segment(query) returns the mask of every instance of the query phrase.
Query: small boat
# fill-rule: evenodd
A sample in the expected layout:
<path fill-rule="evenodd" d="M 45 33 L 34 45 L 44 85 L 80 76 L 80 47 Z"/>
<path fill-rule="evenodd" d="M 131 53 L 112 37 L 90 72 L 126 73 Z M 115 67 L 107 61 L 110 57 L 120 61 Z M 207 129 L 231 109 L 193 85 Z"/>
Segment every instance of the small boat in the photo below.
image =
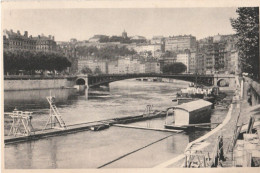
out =
<path fill-rule="evenodd" d="M 106 129 L 110 127 L 108 124 L 100 124 L 102 125 L 98 125 L 90 127 L 90 130 L 94 131 L 98 131 Z"/>

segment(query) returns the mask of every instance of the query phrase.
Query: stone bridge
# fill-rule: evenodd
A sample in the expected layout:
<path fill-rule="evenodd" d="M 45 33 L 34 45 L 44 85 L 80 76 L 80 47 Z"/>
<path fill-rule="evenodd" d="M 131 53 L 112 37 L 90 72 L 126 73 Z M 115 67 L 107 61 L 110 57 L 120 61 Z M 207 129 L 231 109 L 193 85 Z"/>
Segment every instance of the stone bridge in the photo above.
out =
<path fill-rule="evenodd" d="M 202 84 L 209 86 L 216 85 L 220 86 L 224 86 L 235 87 L 236 84 L 234 75 L 217 74 L 207 75 L 186 74 L 149 74 L 145 73 L 147 74 L 111 74 L 91 75 L 78 75 L 75 79 L 75 85 L 84 85 L 90 87 L 98 86 L 103 85 L 108 85 L 109 83 L 121 80 L 129 79 L 134 78 L 148 77 L 161 78 L 166 78 L 175 79 L 192 82 Z"/>

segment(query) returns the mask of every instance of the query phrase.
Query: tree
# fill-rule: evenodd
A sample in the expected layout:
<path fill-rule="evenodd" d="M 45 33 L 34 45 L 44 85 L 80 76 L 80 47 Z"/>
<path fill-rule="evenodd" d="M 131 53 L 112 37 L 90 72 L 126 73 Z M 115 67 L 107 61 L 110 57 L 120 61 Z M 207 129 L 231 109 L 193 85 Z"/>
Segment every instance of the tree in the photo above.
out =
<path fill-rule="evenodd" d="M 92 70 L 88 67 L 84 66 L 82 70 L 81 69 L 81 73 L 86 74 L 92 74 Z"/>
<path fill-rule="evenodd" d="M 259 78 L 259 8 L 257 7 L 242 7 L 235 10 L 238 14 L 238 18 L 234 19 L 231 19 L 231 24 L 236 33 L 238 40 L 236 45 L 239 51 L 240 62 L 242 72 L 245 72 L 250 74 L 256 78 Z"/>
<path fill-rule="evenodd" d="M 184 66 L 184 64 L 180 62 L 176 62 L 178 63 L 168 64 L 164 66 L 162 71 L 164 72 L 162 73 L 172 73 L 174 74 L 181 73 L 185 72 L 187 68 L 185 64 Z"/>
<path fill-rule="evenodd" d="M 38 71 L 42 71 L 46 70 L 55 72 L 55 70 L 60 72 L 71 66 L 71 62 L 64 56 L 60 54 L 54 53 L 37 52 L 23 51 L 4 51 L 4 71 L 5 73 L 10 72 L 8 73 L 17 74 L 21 69 L 29 74 L 34 74 L 36 70 Z"/>
<path fill-rule="evenodd" d="M 93 55 L 102 60 L 112 60 L 116 58 L 118 56 L 120 56 L 133 55 L 137 53 L 133 50 L 130 50 L 124 46 L 122 47 L 114 46 L 110 45 L 112 46 L 101 47 L 103 48 L 97 49 L 97 47 L 92 46 L 88 47 L 86 46 L 82 46 L 77 48 L 78 54 L 80 56 L 84 56 Z"/>
<path fill-rule="evenodd" d="M 101 74 L 102 73 L 100 69 L 101 68 L 96 67 L 94 71 L 94 74 Z"/>

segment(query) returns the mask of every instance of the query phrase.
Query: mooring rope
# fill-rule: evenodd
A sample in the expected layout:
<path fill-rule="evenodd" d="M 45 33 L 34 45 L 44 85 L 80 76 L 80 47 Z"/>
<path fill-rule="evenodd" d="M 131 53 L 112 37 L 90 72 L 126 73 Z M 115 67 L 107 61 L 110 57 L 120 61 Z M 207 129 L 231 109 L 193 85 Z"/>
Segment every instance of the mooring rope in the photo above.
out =
<path fill-rule="evenodd" d="M 98 167 L 98 169 L 106 166 L 125 157 L 136 152 L 148 147 L 149 146 L 150 146 L 163 140 L 174 135 L 175 134 L 170 134 L 172 135 L 169 135 L 165 137 L 151 143 L 135 150 L 121 156 L 113 160 L 102 165 Z"/>

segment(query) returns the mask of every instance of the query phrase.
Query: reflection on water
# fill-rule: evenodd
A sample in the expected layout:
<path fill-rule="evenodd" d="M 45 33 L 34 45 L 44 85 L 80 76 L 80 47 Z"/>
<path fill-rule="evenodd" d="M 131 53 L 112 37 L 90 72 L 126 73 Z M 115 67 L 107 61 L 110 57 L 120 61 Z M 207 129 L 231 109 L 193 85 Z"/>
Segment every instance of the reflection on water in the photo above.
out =
<path fill-rule="evenodd" d="M 35 108 L 39 109 L 48 107 L 48 102 L 46 101 L 46 97 L 51 95 L 55 96 L 57 104 L 63 103 L 64 104 L 68 103 L 68 100 L 76 98 L 75 97 L 76 93 L 76 89 L 53 89 L 49 90 L 47 89 L 45 90 L 35 90 L 15 91 L 5 91 L 4 94 L 4 108 L 5 112 L 11 111 L 16 107 L 20 109 L 18 110 L 25 110 Z"/>
<path fill-rule="evenodd" d="M 171 134 L 168 132 L 161 132 L 122 128 L 116 127 L 111 127 L 108 129 L 97 132 L 92 132 L 88 131 L 60 136 L 52 137 L 40 140 L 5 146 L 5 168 L 96 168 L 118 157 Z M 146 105 L 152 104 L 154 110 L 164 110 L 168 107 L 173 106 L 172 98 L 179 89 L 180 83 L 177 89 L 175 83 L 165 83 L 141 82 L 134 80 L 126 80 L 112 83 L 107 87 L 94 88 L 79 94 L 75 89 L 63 89 L 51 90 L 51 95 L 56 96 L 57 106 L 67 125 L 72 124 L 126 116 L 140 115 L 144 112 Z M 188 134 L 176 134 L 139 152 L 137 152 L 108 166 L 121 168 L 128 167 L 151 167 L 170 159 L 179 154 L 182 153 L 188 143 L 206 132 L 207 131 L 201 131 Z M 33 90 L 31 91 L 10 91 L 4 93 L 4 108 L 6 112 L 11 111 L 16 107 L 20 110 L 34 111 L 32 123 L 36 129 L 42 129 L 46 123 L 49 113 L 48 104 L 45 97 L 50 95 L 50 90 Z M 164 118 L 160 118 L 143 122 L 134 123 L 133 125 L 137 125 L 153 127 L 163 127 L 164 122 Z M 5 116 L 5 134 L 7 134 L 10 127 L 10 122 L 6 120 L 9 118 Z M 189 84 L 183 82 L 181 87 L 185 87 Z"/>

